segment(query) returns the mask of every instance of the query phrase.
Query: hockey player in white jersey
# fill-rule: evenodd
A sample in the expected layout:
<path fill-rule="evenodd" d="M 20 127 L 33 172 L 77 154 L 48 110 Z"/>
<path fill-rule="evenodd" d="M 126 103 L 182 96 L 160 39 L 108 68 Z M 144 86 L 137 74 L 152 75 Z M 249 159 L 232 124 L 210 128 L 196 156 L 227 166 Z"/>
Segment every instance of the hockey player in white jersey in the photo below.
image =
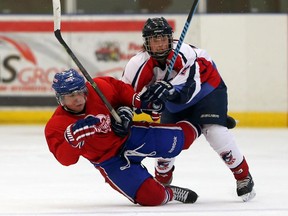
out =
<path fill-rule="evenodd" d="M 227 88 L 213 61 L 206 51 L 185 43 L 182 44 L 171 73 L 169 75 L 167 80 L 164 79 L 169 63 L 174 53 L 173 50 L 177 45 L 177 41 L 173 39 L 173 30 L 165 18 L 149 18 L 146 22 L 142 31 L 142 35 L 144 40 L 143 50 L 129 60 L 126 66 L 122 77 L 122 81 L 131 84 L 138 93 L 145 87 L 142 96 L 146 99 L 165 101 L 166 108 L 161 115 L 161 123 L 174 123 L 180 120 L 186 120 L 190 122 L 201 126 L 203 134 L 210 145 L 225 163 L 232 173 L 236 181 L 236 187 L 237 195 L 241 197 L 244 202 L 252 199 L 256 194 L 254 188 L 254 183 L 246 159 L 237 146 L 233 136 L 229 130 L 229 121 L 227 122 L 228 103 L 227 94 Z M 174 168 L 174 159 L 158 158 L 155 164 L 155 178 L 163 184 L 170 184 L 172 180 Z"/>

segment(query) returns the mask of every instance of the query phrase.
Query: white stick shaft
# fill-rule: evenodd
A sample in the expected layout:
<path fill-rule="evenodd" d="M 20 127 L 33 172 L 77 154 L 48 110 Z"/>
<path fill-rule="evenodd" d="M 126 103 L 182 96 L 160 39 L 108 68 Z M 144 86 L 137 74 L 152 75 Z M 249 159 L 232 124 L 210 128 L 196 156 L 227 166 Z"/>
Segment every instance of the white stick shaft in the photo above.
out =
<path fill-rule="evenodd" d="M 60 0 L 53 0 L 53 7 L 54 23 L 54 31 L 58 30 L 59 29 L 60 31 L 61 25 L 61 5 Z"/>

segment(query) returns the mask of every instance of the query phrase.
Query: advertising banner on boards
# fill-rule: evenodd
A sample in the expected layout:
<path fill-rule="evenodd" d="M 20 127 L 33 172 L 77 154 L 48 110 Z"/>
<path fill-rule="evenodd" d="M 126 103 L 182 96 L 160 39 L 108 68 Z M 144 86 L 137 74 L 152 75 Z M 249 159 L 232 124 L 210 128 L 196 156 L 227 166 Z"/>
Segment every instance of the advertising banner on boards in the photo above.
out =
<path fill-rule="evenodd" d="M 51 103 L 55 103 L 54 95 L 51 86 L 52 79 L 55 73 L 73 67 L 78 68 L 54 36 L 53 20 L 44 20 L 40 21 L 35 19 L 15 20 L 0 20 L 0 99 L 0 106 L 50 106 Z M 66 18 L 61 23 L 61 30 L 63 38 L 92 77 L 97 76 L 111 76 L 120 78 L 125 65 L 130 58 L 142 49 L 142 39 L 141 32 L 146 19 L 144 18 L 137 20 L 125 19 L 121 20 L 117 19 L 83 19 L 79 18 Z M 174 27 L 174 20 L 169 21 Z"/>

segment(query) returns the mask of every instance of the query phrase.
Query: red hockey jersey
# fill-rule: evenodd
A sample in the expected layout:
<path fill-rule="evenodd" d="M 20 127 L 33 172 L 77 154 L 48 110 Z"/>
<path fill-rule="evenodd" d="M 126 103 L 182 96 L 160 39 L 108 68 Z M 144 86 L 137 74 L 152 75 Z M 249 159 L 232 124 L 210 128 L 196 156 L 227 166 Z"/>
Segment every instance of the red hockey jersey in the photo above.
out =
<path fill-rule="evenodd" d="M 85 113 L 77 115 L 68 112 L 63 109 L 62 106 L 58 106 L 51 118 L 47 123 L 45 129 L 45 136 L 49 149 L 60 163 L 67 166 L 77 163 L 80 156 L 82 156 L 93 162 L 101 162 L 113 156 L 115 156 L 120 149 L 126 138 L 122 138 L 114 134 L 114 133 L 111 129 L 111 117 L 109 111 L 100 98 L 91 86 L 90 84 L 86 84 L 88 89 L 88 94 L 86 104 Z M 100 78 L 95 78 L 94 80 L 112 106 L 116 109 L 120 106 L 132 106 L 133 96 L 135 92 L 131 86 L 111 77 L 102 77 Z M 77 120 L 85 118 L 88 115 L 93 115 L 101 119 L 101 123 L 98 129 L 100 132 L 86 139 L 85 144 L 81 149 L 72 147 L 64 138 L 64 133 L 68 125 L 76 122 Z"/>

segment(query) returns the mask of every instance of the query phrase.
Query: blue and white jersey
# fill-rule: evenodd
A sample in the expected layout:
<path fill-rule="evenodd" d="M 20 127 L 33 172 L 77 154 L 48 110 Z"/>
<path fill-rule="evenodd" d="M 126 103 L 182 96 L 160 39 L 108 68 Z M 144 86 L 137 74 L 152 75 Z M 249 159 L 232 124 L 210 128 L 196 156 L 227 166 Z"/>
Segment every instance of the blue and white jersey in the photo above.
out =
<path fill-rule="evenodd" d="M 212 59 L 205 50 L 200 49 L 188 44 L 183 43 L 181 47 L 172 70 L 169 75 L 168 80 L 181 95 L 180 99 L 177 103 L 167 102 L 166 105 L 167 109 L 171 112 L 178 112 L 188 107 L 193 105 L 217 88 L 221 82 L 221 77 Z M 163 65 L 154 59 L 145 51 L 141 51 L 133 57 L 130 60 L 127 64 L 123 73 L 122 80 L 124 82 L 132 85 L 135 91 L 140 92 L 143 87 L 164 79 L 166 73 L 168 68 L 168 63 Z M 174 53 L 172 50 L 167 59 L 171 59 Z M 174 41 L 173 48 L 175 49 L 177 45 L 177 41 Z"/>

